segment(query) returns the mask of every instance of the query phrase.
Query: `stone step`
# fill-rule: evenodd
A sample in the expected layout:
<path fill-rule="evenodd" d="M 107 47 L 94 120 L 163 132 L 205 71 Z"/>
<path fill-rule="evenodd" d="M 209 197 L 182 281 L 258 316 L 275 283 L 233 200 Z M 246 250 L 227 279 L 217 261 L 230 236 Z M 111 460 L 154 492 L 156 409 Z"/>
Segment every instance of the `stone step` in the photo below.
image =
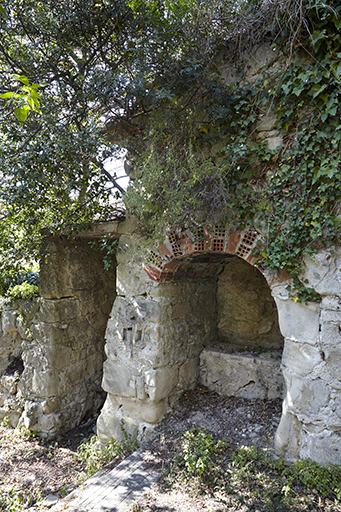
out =
<path fill-rule="evenodd" d="M 133 503 L 138 501 L 143 494 L 160 478 L 161 472 L 155 469 L 153 462 L 153 456 L 149 448 L 144 445 L 131 455 L 124 460 L 112 470 L 104 468 L 86 481 L 83 485 L 76 489 L 69 495 L 51 508 L 50 512 L 126 512 L 132 507 Z"/>

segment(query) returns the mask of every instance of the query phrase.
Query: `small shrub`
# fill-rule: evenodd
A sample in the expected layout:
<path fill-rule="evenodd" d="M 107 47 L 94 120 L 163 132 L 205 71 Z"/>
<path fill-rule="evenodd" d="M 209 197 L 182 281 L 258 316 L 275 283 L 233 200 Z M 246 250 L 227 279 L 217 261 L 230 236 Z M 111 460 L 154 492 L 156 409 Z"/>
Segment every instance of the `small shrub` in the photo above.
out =
<path fill-rule="evenodd" d="M 322 466 L 315 462 L 310 460 L 304 460 L 296 462 L 285 471 L 288 478 L 292 477 L 309 492 L 313 491 L 324 497 L 328 497 L 334 493 L 339 501 L 341 498 L 341 466 L 333 464 Z"/>
<path fill-rule="evenodd" d="M 96 473 L 100 469 L 118 456 L 123 455 L 127 456 L 133 452 L 138 448 L 137 442 L 132 440 L 131 435 L 128 435 L 124 429 L 124 425 L 122 421 L 121 429 L 124 435 L 124 441 L 117 441 L 113 439 L 106 445 L 104 447 L 100 444 L 96 435 L 92 435 L 83 443 L 77 449 L 76 459 L 86 464 L 86 476 L 89 477 Z"/>
<path fill-rule="evenodd" d="M 12 302 L 17 299 L 30 299 L 38 295 L 39 291 L 38 286 L 26 282 L 19 284 L 9 288 L 6 293 L 5 296 L 8 302 Z"/>
<path fill-rule="evenodd" d="M 217 465 L 220 461 L 216 460 L 212 455 L 217 455 L 226 447 L 226 440 L 224 439 L 217 442 L 214 439 L 213 435 L 211 434 L 205 429 L 194 428 L 184 433 L 182 444 L 182 451 L 176 458 L 176 465 L 184 465 L 188 477 L 198 477 L 200 482 L 206 481 L 204 480 L 208 478 L 208 473 L 212 477 L 218 468 Z"/>

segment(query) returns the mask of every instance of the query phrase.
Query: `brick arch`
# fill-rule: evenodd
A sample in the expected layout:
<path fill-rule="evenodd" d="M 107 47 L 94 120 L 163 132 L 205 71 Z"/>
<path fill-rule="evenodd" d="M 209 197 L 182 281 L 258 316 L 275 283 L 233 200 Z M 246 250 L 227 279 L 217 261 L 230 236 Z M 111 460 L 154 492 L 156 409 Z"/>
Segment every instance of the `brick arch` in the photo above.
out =
<path fill-rule="evenodd" d="M 172 232 L 162 246 L 158 247 L 158 252 L 154 251 L 149 252 L 144 268 L 149 277 L 156 282 L 168 282 L 188 279 L 209 277 L 215 275 L 226 255 L 235 256 L 243 259 L 253 266 L 257 263 L 257 267 L 262 273 L 270 286 L 282 281 L 291 279 L 285 269 L 271 274 L 261 264 L 263 257 L 261 253 L 264 242 L 262 237 L 256 230 L 248 228 L 240 231 L 234 227 L 228 225 L 222 226 L 199 228 L 178 233 Z"/>

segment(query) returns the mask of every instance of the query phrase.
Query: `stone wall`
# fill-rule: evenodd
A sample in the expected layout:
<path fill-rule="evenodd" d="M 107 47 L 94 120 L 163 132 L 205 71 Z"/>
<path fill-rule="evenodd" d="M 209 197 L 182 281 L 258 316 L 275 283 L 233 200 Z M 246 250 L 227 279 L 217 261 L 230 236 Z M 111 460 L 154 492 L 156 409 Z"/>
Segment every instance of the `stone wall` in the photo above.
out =
<path fill-rule="evenodd" d="M 103 388 L 108 394 L 105 404 L 97 423 L 97 432 L 101 442 L 106 443 L 112 438 L 122 438 L 121 423 L 123 419 L 126 432 L 142 440 L 149 436 L 156 425 L 184 391 L 193 387 L 200 381 L 221 393 L 262 398 L 274 398 L 282 395 L 283 381 L 280 371 L 280 351 L 258 357 L 232 356 L 225 352 L 236 342 L 236 337 L 229 343 L 218 344 L 218 320 L 225 316 L 225 326 L 229 308 L 236 314 L 234 303 L 239 298 L 235 295 L 249 294 L 247 304 L 253 303 L 253 315 L 248 319 L 248 307 L 243 308 L 244 322 L 248 327 L 252 326 L 253 334 L 250 338 L 243 336 L 245 329 L 238 333 L 239 348 L 247 342 L 255 348 L 254 342 L 264 330 L 266 336 L 262 347 L 281 347 L 282 338 L 279 332 L 275 305 L 270 293 L 269 287 L 260 272 L 238 258 L 228 254 L 207 252 L 197 253 L 192 243 L 193 254 L 177 258 L 168 276 L 174 276 L 174 280 L 163 279 L 159 282 L 148 278 L 154 269 L 148 264 L 148 275 L 144 270 L 144 259 L 139 249 L 144 244 L 137 223 L 132 219 L 123 224 L 117 259 L 117 297 L 114 303 L 106 332 L 106 360 L 104 364 Z M 172 245 L 168 243 L 163 252 L 169 256 Z M 156 266 L 154 275 L 161 275 Z M 265 318 L 257 318 L 262 312 Z M 237 240 L 243 240 L 239 234 Z"/>
<path fill-rule="evenodd" d="M 216 305 L 215 296 L 216 284 L 214 279 L 204 279 L 198 283 L 187 282 L 164 284 L 156 283 L 149 279 L 143 268 L 143 260 L 135 257 L 141 242 L 137 227 L 132 221 L 130 234 L 121 236 L 117 270 L 117 296 L 111 314 L 106 333 L 106 344 L 105 348 L 107 359 L 104 364 L 103 389 L 108 393 L 106 401 L 97 423 L 97 432 L 101 442 L 106 443 L 112 438 L 122 438 L 121 423 L 123 419 L 126 432 L 142 441 L 150 435 L 154 427 L 184 390 L 195 387 L 198 380 L 199 364 L 199 356 L 204 344 L 216 336 Z"/>
<path fill-rule="evenodd" d="M 218 336 L 220 340 L 230 345 L 235 345 L 244 348 L 248 347 L 274 349 L 283 348 L 283 338 L 279 330 L 277 309 L 268 284 L 259 270 L 237 257 L 227 259 L 224 263 L 224 270 L 218 277 L 217 288 Z"/>
<path fill-rule="evenodd" d="M 295 303 L 288 295 L 287 289 L 288 281 L 273 287 L 273 292 L 278 308 L 280 325 L 285 341 L 282 364 L 286 387 L 282 418 L 276 436 L 276 452 L 289 460 L 295 460 L 299 458 L 309 458 L 323 464 L 329 462 L 341 464 L 341 307 L 341 250 L 336 248 L 328 251 L 321 251 L 313 257 L 305 259 L 305 271 L 302 275 L 302 279 L 307 279 L 311 287 L 323 296 L 322 303 Z"/>
<path fill-rule="evenodd" d="M 16 301 L 11 305 L 2 300 L 0 315 L 0 409 L 0 421 L 4 421 L 12 427 L 16 427 L 24 408 L 24 400 L 20 388 L 20 380 L 23 372 L 22 349 L 23 320 L 25 316 L 27 324 L 32 318 L 39 307 L 37 299 L 27 301 Z"/>
<path fill-rule="evenodd" d="M 10 392 L 21 405 L 12 424 L 17 422 L 22 411 L 19 423 L 32 430 L 37 430 L 44 436 L 53 435 L 77 426 L 86 416 L 98 411 L 103 403 L 105 395 L 101 387 L 104 356 L 104 334 L 111 307 L 116 295 L 116 282 L 115 267 L 110 271 L 104 271 L 101 253 L 90 246 L 87 239 L 78 239 L 71 241 L 61 238 L 51 238 L 46 240 L 42 250 L 42 256 L 40 278 L 40 298 L 29 302 L 21 301 L 10 306 L 5 306 L 2 315 L 2 325 L 5 333 L 1 341 L 1 347 L 6 346 L 7 367 L 10 360 L 18 356 L 22 358 L 24 368 L 20 378 L 10 377 L 15 380 L 15 385 Z M 8 377 L 3 375 L 0 382 L 7 381 Z M 5 343 L 10 337 L 11 343 Z"/>
<path fill-rule="evenodd" d="M 283 376 L 281 370 L 281 351 L 267 351 L 256 355 L 251 352 L 233 350 L 228 352 L 213 348 L 205 348 L 200 355 L 200 380 L 204 385 L 220 394 L 228 396 L 236 396 L 249 399 L 270 399 L 283 398 L 284 390 L 284 385 Z"/>

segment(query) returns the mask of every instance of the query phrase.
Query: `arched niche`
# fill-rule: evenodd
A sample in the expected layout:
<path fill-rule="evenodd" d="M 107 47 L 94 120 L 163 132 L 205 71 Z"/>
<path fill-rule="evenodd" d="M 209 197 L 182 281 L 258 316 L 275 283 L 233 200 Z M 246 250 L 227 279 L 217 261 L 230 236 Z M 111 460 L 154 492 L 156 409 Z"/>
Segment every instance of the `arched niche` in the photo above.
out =
<path fill-rule="evenodd" d="M 108 395 L 98 422 L 98 434 L 102 443 L 121 435 L 121 420 L 125 419 L 125 427 L 128 432 L 142 439 L 147 437 L 169 408 L 184 390 L 195 386 L 202 372 L 202 354 L 217 336 L 217 278 L 232 258 L 240 258 L 251 265 L 257 264 L 257 272 L 262 271 L 277 306 L 280 331 L 284 339 L 284 348 L 281 362 L 285 383 L 285 388 L 282 417 L 276 436 L 276 451 L 288 461 L 307 457 L 321 463 L 332 462 L 340 463 L 341 443 L 341 251 L 337 248 L 327 251 L 321 251 L 305 261 L 305 269 L 301 277 L 322 296 L 322 303 L 297 303 L 288 295 L 289 275 L 284 271 L 269 275 L 263 269 L 254 249 L 261 249 L 262 240 L 259 234 L 251 230 L 239 232 L 231 226 L 199 233 L 188 232 L 170 236 L 158 252 L 151 253 L 147 262 L 137 256 L 143 240 L 137 226 L 132 223 L 120 238 L 117 273 L 117 296 L 107 325 L 103 386 Z"/>

